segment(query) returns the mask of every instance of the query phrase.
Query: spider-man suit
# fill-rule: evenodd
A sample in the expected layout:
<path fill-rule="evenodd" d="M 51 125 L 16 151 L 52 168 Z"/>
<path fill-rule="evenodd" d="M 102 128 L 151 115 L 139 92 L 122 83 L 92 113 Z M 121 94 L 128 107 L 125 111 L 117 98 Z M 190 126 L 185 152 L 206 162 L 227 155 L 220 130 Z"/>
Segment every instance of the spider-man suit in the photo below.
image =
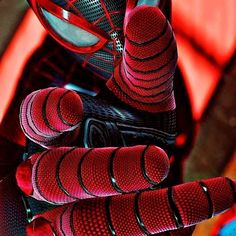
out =
<path fill-rule="evenodd" d="M 169 169 L 169 159 L 174 142 L 175 130 L 175 106 L 173 79 L 177 60 L 177 48 L 171 25 L 161 10 L 166 1 L 114 1 L 110 0 L 78 1 L 61 1 L 31 0 L 30 4 L 42 23 L 56 40 L 68 49 L 83 68 L 97 78 L 107 82 L 103 89 L 94 97 L 81 93 L 61 88 L 51 87 L 33 92 L 26 97 L 21 106 L 20 115 L 21 126 L 26 136 L 32 141 L 29 146 L 30 157 L 18 167 L 16 174 L 18 185 L 25 194 L 58 207 L 33 216 L 33 221 L 26 229 L 28 235 L 170 235 L 189 235 L 193 232 L 189 227 L 224 211 L 232 206 L 235 200 L 236 183 L 231 180 L 222 177 L 170 187 L 170 182 L 160 185 L 167 176 Z M 42 146 L 42 152 L 32 151 L 35 143 Z"/>

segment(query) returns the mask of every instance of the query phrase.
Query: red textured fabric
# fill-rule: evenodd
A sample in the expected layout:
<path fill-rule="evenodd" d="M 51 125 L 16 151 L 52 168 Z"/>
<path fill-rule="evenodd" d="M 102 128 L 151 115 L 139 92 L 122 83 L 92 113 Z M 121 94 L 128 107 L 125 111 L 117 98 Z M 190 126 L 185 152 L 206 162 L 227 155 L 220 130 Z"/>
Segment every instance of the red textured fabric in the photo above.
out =
<path fill-rule="evenodd" d="M 213 214 L 216 215 L 227 209 L 231 207 L 233 202 L 234 202 L 234 195 L 232 195 L 232 192 L 233 190 L 229 184 L 227 179 L 225 178 L 219 177 L 207 181 L 203 181 L 206 185 L 208 188 L 211 199 L 213 206 Z M 221 196 L 223 195 L 224 197 Z"/>
<path fill-rule="evenodd" d="M 73 234 L 70 223 L 71 207 L 67 207 L 62 213 L 57 215 L 54 226 L 55 230 L 58 236 L 59 235 L 73 235 Z"/>
<path fill-rule="evenodd" d="M 139 203 L 139 207 L 140 215 L 142 219 L 144 224 L 149 232 L 152 233 L 157 233 L 165 231 L 170 230 L 176 229 L 176 226 L 173 213 L 168 201 L 167 193 L 167 189 L 163 189 L 156 191 L 144 192 L 140 197 Z"/>
<path fill-rule="evenodd" d="M 29 139 L 33 140 L 38 143 L 44 143 L 46 140 L 44 136 L 42 136 L 42 134 L 37 133 L 37 130 L 35 130 L 34 125 L 32 122 L 31 117 L 30 119 L 29 109 L 32 103 L 32 101 L 36 95 L 37 94 L 37 90 L 26 97 L 21 106 L 20 115 L 20 122 L 22 129 L 25 134 Z"/>
<path fill-rule="evenodd" d="M 83 180 L 84 184 L 91 193 L 97 196 L 106 196 L 109 192 L 109 196 L 111 193 L 111 195 L 118 194 L 116 190 L 112 187 L 109 170 L 111 157 L 113 152 L 114 152 L 115 148 L 102 148 L 100 149 L 94 149 L 87 155 L 82 164 L 81 172 L 81 176 Z"/>
<path fill-rule="evenodd" d="M 34 92 L 26 97 L 21 107 L 20 118 L 22 128 L 25 134 L 33 141 L 40 144 L 45 145 L 50 142 L 54 139 L 59 137 L 63 132 L 76 129 L 78 127 L 83 115 L 83 105 L 79 96 L 75 92 L 68 90 L 60 88 L 48 88 Z"/>
<path fill-rule="evenodd" d="M 134 9 L 127 17 L 127 24 L 125 30 L 125 50 L 121 64 L 115 68 L 114 78 L 108 81 L 107 84 L 108 88 L 120 99 L 126 103 L 140 110 L 144 110 L 150 112 L 161 112 L 175 109 L 175 103 L 173 95 L 173 78 L 177 60 L 177 50 L 176 43 L 171 26 L 161 11 L 157 7 L 139 6 Z"/>
<path fill-rule="evenodd" d="M 184 225 L 188 226 L 191 225 L 196 224 L 199 222 L 208 218 L 209 214 L 208 200 L 207 197 L 203 191 L 201 186 L 196 182 L 191 182 L 193 183 L 189 183 L 182 185 L 180 185 L 173 187 L 173 195 L 174 201 L 179 211 Z"/>
<path fill-rule="evenodd" d="M 75 204 L 71 211 L 70 218 L 73 227 L 72 229 L 74 233 L 74 235 L 81 236 L 109 236 L 111 235 L 107 224 L 107 217 L 105 209 L 106 209 L 105 200 L 106 199 L 99 199 L 101 200 L 89 201 L 80 202 L 76 204 Z"/>
<path fill-rule="evenodd" d="M 150 146 L 149 147 L 145 153 L 144 158 L 144 164 L 147 176 L 152 180 L 155 182 L 159 183 L 163 181 L 167 176 L 169 172 L 167 171 L 169 168 L 169 160 L 167 157 L 167 155 L 164 150 L 156 146 L 152 146 L 154 145 Z"/>
<path fill-rule="evenodd" d="M 179 210 L 184 225 L 192 225 L 197 223 L 205 219 L 209 218 L 209 214 L 213 213 L 215 215 L 221 213 L 231 207 L 234 203 L 234 197 L 235 193 L 227 182 L 224 177 L 220 177 L 216 178 L 210 179 L 202 181 L 207 187 L 210 199 L 207 196 L 204 192 L 202 187 L 199 183 L 195 182 L 177 186 L 173 187 L 173 197 L 176 205 Z M 210 212 L 210 204 L 214 205 L 213 206 L 213 212 Z"/>
<path fill-rule="evenodd" d="M 75 199 L 71 197 L 67 196 L 67 194 L 57 185 L 59 185 L 57 175 L 57 170 L 59 158 L 63 155 L 62 154 L 71 150 L 70 148 L 60 148 L 58 149 L 54 149 L 47 152 L 42 153 L 35 162 L 32 169 L 32 179 L 34 194 L 33 196 L 39 196 L 39 200 L 49 201 L 48 202 L 61 204 L 63 203 L 75 201 Z M 68 169 L 67 172 L 68 174 Z"/>
<path fill-rule="evenodd" d="M 177 226 L 175 221 L 176 209 L 174 209 L 168 194 L 169 189 L 161 189 L 159 190 L 147 191 L 137 194 L 130 194 L 115 196 L 108 198 L 100 198 L 86 199 L 57 209 L 44 213 L 46 218 L 51 224 L 58 235 L 99 235 L 106 236 L 111 235 L 111 231 L 115 232 L 117 236 L 129 236 L 127 235 L 143 236 L 150 233 L 154 234 L 163 233 L 160 235 L 167 235 L 163 232 L 170 231 L 168 235 L 178 236 L 191 235 L 193 228 L 175 230 L 180 226 Z M 205 194 L 199 182 L 192 182 L 173 187 L 172 199 L 179 212 L 185 228 L 198 223 L 208 218 L 209 203 Z M 219 185 L 219 189 L 225 187 L 224 177 L 219 178 L 211 179 L 204 181 L 204 184 L 210 187 L 214 184 Z M 223 190 L 218 196 L 218 200 L 226 198 Z M 221 211 L 226 210 L 229 206 L 229 202 L 224 202 L 224 207 L 222 206 Z M 229 196 L 233 196 L 234 192 L 232 190 Z M 221 204 L 219 200 L 216 204 Z M 231 206 L 234 204 L 231 201 Z"/>
<path fill-rule="evenodd" d="M 127 195 L 122 197 L 114 197 L 111 201 L 109 209 L 110 211 L 111 221 L 117 235 L 128 236 L 132 235 L 139 236 L 144 235 L 144 234 L 139 226 L 135 216 L 135 195 L 131 194 L 133 195 Z"/>
<path fill-rule="evenodd" d="M 116 180 L 119 187 L 124 191 L 130 191 L 130 189 L 135 190 L 142 189 L 150 187 L 150 184 L 145 177 L 143 171 L 151 180 L 151 181 L 157 184 L 159 183 L 167 176 L 169 168 L 169 163 L 167 155 L 161 149 L 154 146 L 148 147 L 144 149 L 143 146 L 137 146 L 134 151 L 134 148 L 119 149 L 116 154 L 114 158 L 113 166 L 114 172 L 114 176 Z"/>
<path fill-rule="evenodd" d="M 49 137 L 58 136 L 60 133 L 60 131 L 52 128 L 50 123 L 48 124 L 47 125 L 46 119 L 46 115 L 49 115 L 47 114 L 43 114 L 43 108 L 49 106 L 45 104 L 48 99 L 48 96 L 53 92 L 53 88 L 48 88 L 50 89 L 40 90 L 38 91 L 34 97 L 34 98 L 31 105 L 28 109 L 29 109 L 29 118 L 33 124 L 35 129 L 36 130 L 46 138 L 47 137 L 51 138 Z M 55 112 L 54 115 L 55 117 Z"/>
<path fill-rule="evenodd" d="M 61 150 L 60 154 L 63 158 L 64 159 L 59 159 L 61 158 L 57 157 L 57 162 L 61 160 L 60 165 L 58 171 L 58 176 L 65 191 L 71 196 L 76 198 L 79 196 L 80 199 L 92 197 L 91 196 L 84 192 L 83 188 L 81 186 L 80 182 L 79 182 L 77 177 L 78 173 L 78 167 L 82 157 L 87 154 L 89 150 L 87 149 L 79 148 L 74 150 L 70 148 L 67 149 L 73 151 L 69 153 L 63 157 L 63 153 L 67 152 L 66 149 L 62 150 Z M 59 187 L 61 186 L 56 186 Z"/>
<path fill-rule="evenodd" d="M 122 149 L 118 150 L 114 158 L 114 175 L 116 180 L 119 187 L 126 192 L 129 189 L 138 190 L 138 187 L 142 188 L 142 189 L 150 187 L 150 184 L 144 179 L 141 167 L 142 166 L 141 159 L 144 154 L 144 150 L 142 146 L 138 146 L 135 151 L 130 148 L 126 149 Z M 136 186 L 136 188 L 133 187 Z"/>
<path fill-rule="evenodd" d="M 107 196 L 120 194 L 112 183 L 112 175 L 121 189 L 121 191 L 129 192 L 153 186 L 145 177 L 141 167 L 142 165 L 149 178 L 152 177 L 153 183 L 160 183 L 167 175 L 169 168 L 167 155 L 161 149 L 154 146 L 140 146 L 116 148 L 96 148 L 92 149 L 63 147 L 54 149 L 38 154 L 34 154 L 30 159 L 32 166 L 32 175 L 22 176 L 21 174 L 25 167 L 25 163 L 21 164 L 17 170 L 16 177 L 20 187 L 24 190 L 31 187 L 30 183 L 32 182 L 33 191 L 33 195 L 36 199 L 58 204 L 72 202 L 79 199 L 95 197 L 96 196 Z M 143 163 L 140 161 L 143 157 Z M 112 165 L 113 157 L 114 160 Z"/>

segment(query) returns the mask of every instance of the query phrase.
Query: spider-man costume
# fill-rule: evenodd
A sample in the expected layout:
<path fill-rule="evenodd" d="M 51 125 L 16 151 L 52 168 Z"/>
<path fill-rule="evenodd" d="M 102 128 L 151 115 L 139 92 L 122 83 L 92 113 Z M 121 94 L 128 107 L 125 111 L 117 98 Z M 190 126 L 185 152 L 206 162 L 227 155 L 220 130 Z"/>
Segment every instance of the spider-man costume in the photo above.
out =
<path fill-rule="evenodd" d="M 190 235 L 193 229 L 183 229 L 222 212 L 233 205 L 235 198 L 235 182 L 225 178 L 218 178 L 180 185 L 172 187 L 170 182 L 162 186 L 160 182 L 167 177 L 169 169 L 169 159 L 175 134 L 175 103 L 173 91 L 173 80 L 177 58 L 176 44 L 170 24 L 157 6 L 164 6 L 166 1 L 149 1 L 149 7 L 145 1 L 40 1 L 30 1 L 35 12 L 53 37 L 71 51 L 73 56 L 89 74 L 107 83 L 94 98 L 81 92 L 81 86 L 79 94 L 63 88 L 48 88 L 31 93 L 27 96 L 22 104 L 20 114 L 21 125 L 25 134 L 33 143 L 29 142 L 28 149 L 31 157 L 19 166 L 16 175 L 18 184 L 25 194 L 55 205 L 64 205 L 34 216 L 34 222 L 27 226 L 28 235 L 150 235 L 161 233 L 158 235 Z M 34 142 L 49 150 L 35 154 Z M 80 41 L 77 33 L 84 35 Z M 168 188 L 161 188 L 168 184 Z"/>

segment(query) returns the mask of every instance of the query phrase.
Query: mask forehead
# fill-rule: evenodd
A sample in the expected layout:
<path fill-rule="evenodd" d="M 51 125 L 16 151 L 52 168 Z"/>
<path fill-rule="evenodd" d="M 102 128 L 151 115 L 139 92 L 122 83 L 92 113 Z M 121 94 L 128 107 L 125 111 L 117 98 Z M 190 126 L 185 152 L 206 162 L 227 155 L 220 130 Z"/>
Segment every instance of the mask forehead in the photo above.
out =
<path fill-rule="evenodd" d="M 83 16 L 86 20 L 95 25 L 100 29 L 108 33 L 112 33 L 113 31 L 122 30 L 125 13 L 126 5 L 126 0 L 52 0 L 52 2 L 74 13 L 75 14 Z"/>

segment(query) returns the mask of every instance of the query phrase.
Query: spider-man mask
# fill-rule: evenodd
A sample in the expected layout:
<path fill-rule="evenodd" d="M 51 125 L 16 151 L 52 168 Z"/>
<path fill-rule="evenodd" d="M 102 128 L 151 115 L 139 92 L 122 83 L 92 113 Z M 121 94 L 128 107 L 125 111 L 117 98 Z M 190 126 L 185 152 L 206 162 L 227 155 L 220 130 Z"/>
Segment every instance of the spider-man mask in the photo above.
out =
<path fill-rule="evenodd" d="M 115 65 L 121 56 L 123 48 L 123 23 L 125 15 L 126 5 L 126 0 L 65 0 L 29 0 L 30 4 L 43 25 L 47 30 L 58 42 L 71 51 L 75 52 L 76 58 L 81 61 L 82 64 L 94 72 L 107 79 L 111 77 Z"/>

